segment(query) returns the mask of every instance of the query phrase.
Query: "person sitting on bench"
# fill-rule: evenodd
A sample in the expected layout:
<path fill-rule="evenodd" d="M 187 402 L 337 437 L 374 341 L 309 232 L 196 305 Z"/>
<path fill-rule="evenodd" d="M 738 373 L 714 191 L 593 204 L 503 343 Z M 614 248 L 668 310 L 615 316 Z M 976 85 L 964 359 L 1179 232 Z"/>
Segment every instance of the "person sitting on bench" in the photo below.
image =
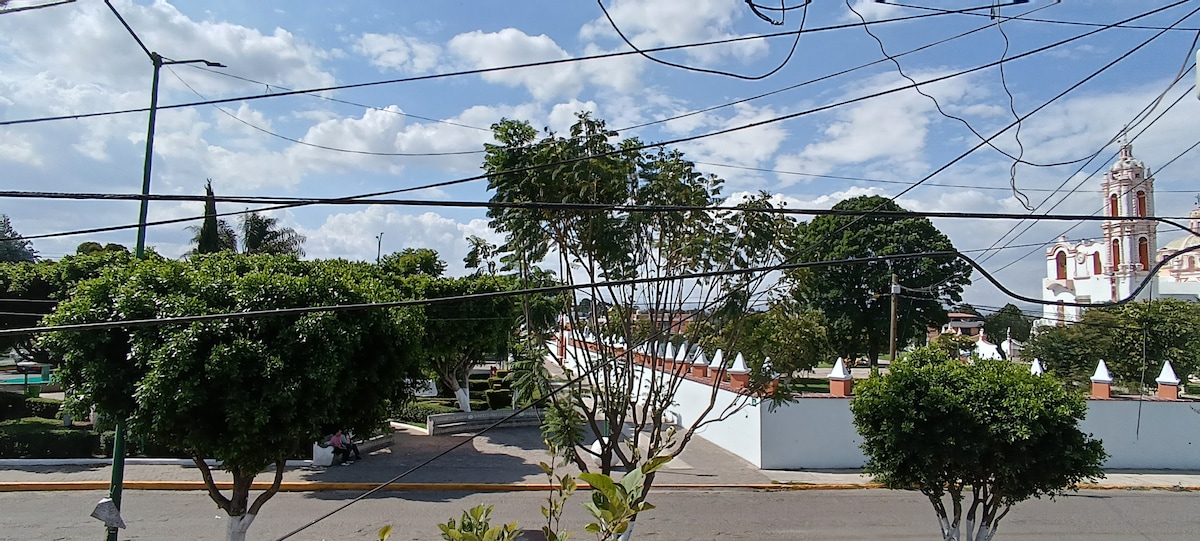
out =
<path fill-rule="evenodd" d="M 350 461 L 350 454 L 353 453 L 354 460 L 360 460 L 361 458 L 357 445 L 353 443 L 350 436 L 346 435 L 339 429 L 333 435 L 330 440 L 330 444 L 333 448 L 333 452 L 335 460 L 340 456 L 344 464 Z"/>

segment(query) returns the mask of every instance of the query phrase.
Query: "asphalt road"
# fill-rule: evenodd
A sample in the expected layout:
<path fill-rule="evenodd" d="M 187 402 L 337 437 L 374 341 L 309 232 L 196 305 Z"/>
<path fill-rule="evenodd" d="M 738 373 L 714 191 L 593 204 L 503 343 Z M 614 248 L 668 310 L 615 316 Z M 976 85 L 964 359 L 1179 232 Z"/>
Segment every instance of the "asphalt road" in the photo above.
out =
<path fill-rule="evenodd" d="M 687 490 L 655 492 L 649 500 L 658 507 L 638 520 L 635 539 L 683 540 L 848 539 L 932 540 L 940 538 L 930 505 L 917 494 L 879 490 L 798 491 L 767 492 L 730 490 L 714 491 Z M 1003 520 L 997 539 L 1006 540 L 1096 541 L 1101 540 L 1191 540 L 1200 538 L 1200 520 L 1196 512 L 1200 494 L 1153 491 L 1090 491 L 1049 501 L 1033 501 L 1020 504 Z M 308 540 L 374 540 L 379 527 L 390 523 L 395 529 L 391 541 L 440 539 L 436 524 L 459 515 L 462 509 L 484 502 L 495 506 L 494 517 L 502 521 L 519 520 L 523 527 L 540 528 L 542 493 L 471 494 L 440 492 L 389 492 L 362 501 L 292 538 Z M 103 491 L 0 493 L 0 540 L 51 540 L 102 539 L 102 524 L 88 516 Z M 225 519 L 203 492 L 131 491 L 126 492 L 124 517 L 130 528 L 121 531 L 121 539 L 154 540 L 173 539 L 224 540 Z M 338 492 L 280 493 L 267 504 L 249 531 L 250 540 L 272 540 L 348 501 L 354 494 Z M 568 503 L 564 523 L 576 532 L 575 539 L 591 539 L 582 529 L 588 517 L 580 505 L 586 495 L 580 494 Z"/>

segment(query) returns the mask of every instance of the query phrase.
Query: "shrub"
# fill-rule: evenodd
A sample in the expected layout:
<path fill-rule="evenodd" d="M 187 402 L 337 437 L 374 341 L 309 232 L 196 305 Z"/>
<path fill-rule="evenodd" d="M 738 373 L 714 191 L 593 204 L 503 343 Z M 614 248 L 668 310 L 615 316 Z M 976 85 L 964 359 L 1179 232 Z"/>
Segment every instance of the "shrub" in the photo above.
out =
<path fill-rule="evenodd" d="M 487 379 L 491 390 L 508 389 L 510 388 L 510 382 L 505 380 L 498 376 Z"/>
<path fill-rule="evenodd" d="M 0 422 L 0 458 L 86 458 L 94 456 L 100 449 L 100 437 L 86 428 L 65 427 L 55 420 L 36 417 Z"/>
<path fill-rule="evenodd" d="M 20 394 L 0 391 L 0 421 L 4 421 L 16 419 L 20 419 L 26 416 L 26 408 L 25 397 Z"/>
<path fill-rule="evenodd" d="M 490 389 L 491 385 L 488 379 L 473 379 L 469 381 L 469 392 L 473 393 L 486 391 Z"/>
<path fill-rule="evenodd" d="M 187 453 L 170 446 L 136 434 L 128 434 L 126 441 L 126 456 L 154 458 L 191 458 Z M 110 430 L 102 433 L 100 438 L 102 451 L 105 456 L 112 457 L 114 449 L 115 432 Z"/>
<path fill-rule="evenodd" d="M 509 376 L 511 372 L 510 370 L 498 370 L 496 374 L 496 377 L 503 379 L 509 379 Z"/>
<path fill-rule="evenodd" d="M 399 410 L 393 414 L 395 419 L 402 422 L 426 424 L 428 415 L 447 413 L 453 413 L 459 411 L 458 408 L 427 402 L 412 402 L 402 406 Z"/>
<path fill-rule="evenodd" d="M 26 416 L 48 419 L 56 419 L 61 409 L 63 401 L 61 400 L 46 398 L 26 398 Z"/>
<path fill-rule="evenodd" d="M 470 400 L 469 403 L 472 411 L 481 411 L 490 409 L 487 401 L 483 399 L 476 400 Z"/>
<path fill-rule="evenodd" d="M 512 409 L 512 391 L 504 389 L 505 390 L 490 390 L 486 392 L 486 397 L 489 408 L 493 410 L 504 409 Z"/>

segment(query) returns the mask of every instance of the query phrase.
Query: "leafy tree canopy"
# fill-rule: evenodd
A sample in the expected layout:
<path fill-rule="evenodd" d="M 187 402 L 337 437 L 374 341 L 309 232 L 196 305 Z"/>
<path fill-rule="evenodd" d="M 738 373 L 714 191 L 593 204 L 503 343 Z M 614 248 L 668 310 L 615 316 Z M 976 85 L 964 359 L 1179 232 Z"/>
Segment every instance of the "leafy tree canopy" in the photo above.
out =
<path fill-rule="evenodd" d="M 407 381 L 419 375 L 418 352 L 423 319 L 418 310 L 380 309 L 245 319 L 231 319 L 83 332 L 56 332 L 47 336 L 46 345 L 63 358 L 62 377 L 80 406 L 94 405 L 104 415 L 128 420 L 131 431 L 175 446 L 191 455 L 200 468 L 212 499 L 243 527 L 278 487 L 278 473 L 273 488 L 248 504 L 250 481 L 272 463 L 282 472 L 284 458 L 338 427 L 369 435 L 385 417 L 389 402 L 409 397 Z M 394 300 L 394 291 L 372 275 L 372 266 L 341 261 L 305 262 L 292 257 L 210 254 L 185 261 L 147 260 L 104 271 L 98 278 L 81 283 L 70 299 L 60 303 L 47 323 L 67 324 L 111 321 Z M 235 481 L 232 497 L 223 496 L 212 482 L 204 458 L 220 459 Z"/>
<path fill-rule="evenodd" d="M 1029 341 L 1034 319 L 1027 316 L 1015 305 L 1008 303 L 999 311 L 984 317 L 984 332 L 990 342 L 999 343 L 1006 339 L 1010 330 L 1012 339 L 1021 342 Z"/>
<path fill-rule="evenodd" d="M 1070 381 L 1085 385 L 1100 359 L 1104 359 L 1111 373 L 1118 383 L 1130 387 L 1135 393 L 1141 389 L 1139 383 L 1152 386 L 1165 361 L 1170 361 L 1178 377 L 1184 380 L 1200 371 L 1200 304 L 1171 299 L 1133 302 L 1114 307 L 1091 308 L 1085 311 L 1078 322 L 1068 326 L 1041 328 L 1022 351 L 1023 358 L 1040 358 L 1047 371 Z"/>
<path fill-rule="evenodd" d="M 383 267 L 385 271 L 400 276 L 423 275 L 431 277 L 440 277 L 446 269 L 446 263 L 440 259 L 437 251 L 427 248 L 406 248 L 401 251 L 388 254 L 382 257 L 379 264 Z"/>
<path fill-rule="evenodd" d="M 13 262 L 32 262 L 38 260 L 37 252 L 33 249 L 32 242 L 27 240 L 10 240 L 22 237 L 13 227 L 8 216 L 0 214 L 0 263 Z"/>
<path fill-rule="evenodd" d="M 89 255 L 94 253 L 107 251 L 114 252 L 129 252 L 128 248 L 123 245 L 115 243 L 108 243 L 103 245 L 94 241 L 87 241 L 78 245 L 76 249 L 76 255 Z"/>
<path fill-rule="evenodd" d="M 1030 498 L 1057 495 L 1086 479 L 1104 476 L 1100 465 L 1106 456 L 1101 443 L 1080 431 L 1079 423 L 1088 409 L 1081 394 L 1067 391 L 1055 378 L 1031 375 L 1025 366 L 1004 361 L 977 360 L 972 364 L 938 360 L 944 354 L 922 348 L 909 355 L 922 362 L 897 361 L 887 375 L 873 377 L 859 384 L 850 407 L 868 459 L 865 470 L 888 488 L 921 491 L 933 504 L 945 540 L 959 540 L 965 511 L 967 539 L 989 540 L 1012 505 Z"/>
<path fill-rule="evenodd" d="M 970 283 L 971 266 L 952 255 L 813 267 L 789 275 L 793 285 L 792 294 L 801 304 L 823 311 L 835 329 L 860 344 L 842 342 L 835 345 L 844 356 L 866 353 L 873 364 L 887 347 L 890 327 L 890 284 L 893 271 L 907 292 L 898 300 L 898 343 L 902 346 L 914 338 L 925 334 L 927 327 L 939 327 L 948 320 L 942 303 L 960 302 L 963 287 Z M 953 243 L 927 219 L 914 216 L 874 216 L 828 215 L 814 218 L 802 231 L 790 254 L 793 260 L 825 261 L 899 254 L 954 250 Z M 841 201 L 833 210 L 908 212 L 888 198 L 877 196 L 863 196 Z"/>

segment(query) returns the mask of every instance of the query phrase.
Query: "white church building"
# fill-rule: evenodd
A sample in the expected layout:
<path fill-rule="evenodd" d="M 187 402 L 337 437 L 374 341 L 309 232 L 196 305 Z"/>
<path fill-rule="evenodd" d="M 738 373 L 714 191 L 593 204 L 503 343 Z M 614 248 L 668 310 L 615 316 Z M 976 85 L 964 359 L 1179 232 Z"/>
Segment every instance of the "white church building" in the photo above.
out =
<path fill-rule="evenodd" d="M 1106 220 L 1102 222 L 1103 239 L 1073 243 L 1062 237 L 1046 251 L 1046 277 L 1043 281 L 1043 299 L 1055 303 L 1043 306 L 1043 318 L 1038 325 L 1062 325 L 1078 321 L 1084 309 L 1062 303 L 1104 303 L 1126 298 L 1150 276 L 1152 268 L 1161 260 L 1183 249 L 1200 244 L 1200 237 L 1185 233 L 1159 249 L 1157 242 L 1157 221 L 1136 220 Z M 1132 143 L 1124 142 L 1119 157 L 1106 174 L 1101 185 L 1105 212 L 1108 217 L 1151 217 L 1155 215 L 1154 180 L 1150 170 L 1132 155 Z M 1200 252 L 1185 255 L 1167 264 L 1138 295 L 1138 299 L 1176 298 L 1200 301 Z M 1190 228 L 1200 231 L 1200 207 L 1190 213 Z"/>

